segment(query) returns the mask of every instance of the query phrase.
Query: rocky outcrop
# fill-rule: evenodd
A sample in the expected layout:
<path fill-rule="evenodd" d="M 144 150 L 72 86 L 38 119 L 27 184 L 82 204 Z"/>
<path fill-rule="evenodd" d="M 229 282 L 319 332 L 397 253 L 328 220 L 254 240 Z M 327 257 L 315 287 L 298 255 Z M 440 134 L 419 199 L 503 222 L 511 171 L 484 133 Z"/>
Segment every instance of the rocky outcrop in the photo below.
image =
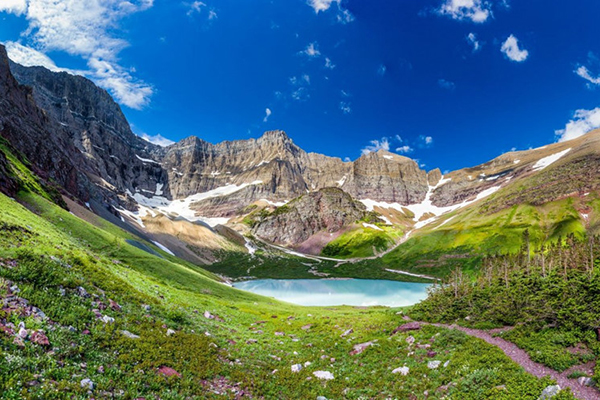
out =
<path fill-rule="evenodd" d="M 133 134 L 129 125 L 119 106 L 105 90 L 101 89 L 88 79 L 63 72 L 59 73 L 52 72 L 42 67 L 24 67 L 10 61 L 10 71 L 20 84 L 26 86 L 30 98 L 52 124 L 45 125 L 47 133 L 59 139 L 68 158 L 77 161 L 75 165 L 77 170 L 86 174 L 91 181 L 107 191 L 109 197 L 111 191 L 123 192 L 127 190 L 156 192 L 157 184 L 163 184 L 163 192 L 168 192 L 167 177 L 160 165 L 150 161 L 159 148 Z M 37 137 L 33 137 L 39 141 L 39 146 L 49 146 Z M 89 188 L 83 188 L 85 198 Z"/>
<path fill-rule="evenodd" d="M 367 213 L 364 205 L 356 201 L 347 193 L 337 188 L 325 188 L 316 192 L 312 192 L 303 196 L 276 210 L 257 223 L 253 229 L 253 233 L 259 237 L 274 243 L 289 246 L 296 246 L 307 240 L 317 232 L 324 231 L 331 233 L 337 232 L 347 226 L 352 224 L 365 217 Z"/>

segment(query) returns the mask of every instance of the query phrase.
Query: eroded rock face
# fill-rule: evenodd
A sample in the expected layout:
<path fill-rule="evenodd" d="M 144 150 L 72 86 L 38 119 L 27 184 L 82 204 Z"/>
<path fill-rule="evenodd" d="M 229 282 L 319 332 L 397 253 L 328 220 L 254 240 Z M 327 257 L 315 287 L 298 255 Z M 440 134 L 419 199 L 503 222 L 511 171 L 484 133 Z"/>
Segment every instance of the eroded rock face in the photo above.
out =
<path fill-rule="evenodd" d="M 97 185 L 116 192 L 143 190 L 155 193 L 159 183 L 164 184 L 163 192 L 168 191 L 166 175 L 159 164 L 143 160 L 151 160 L 159 148 L 133 134 L 130 127 L 119 106 L 105 90 L 99 88 L 88 79 L 66 73 L 54 73 L 42 67 L 25 67 L 10 61 L 10 72 L 28 93 L 28 98 L 39 108 L 46 119 L 51 122 L 44 126 L 46 137 L 56 139 L 68 159 L 75 162 L 72 169 L 84 174 Z M 30 142 L 39 142 L 37 147 L 47 151 L 51 157 L 57 157 L 57 151 L 32 131 Z M 38 156 L 30 158 L 38 163 Z M 83 188 L 84 196 L 89 188 Z M 18 149 L 25 152 L 27 148 Z"/>
<path fill-rule="evenodd" d="M 255 226 L 254 232 L 257 236 L 274 243 L 289 246 L 295 246 L 305 241 L 314 234 L 321 231 L 336 232 L 366 216 L 366 209 L 364 205 L 356 201 L 348 194 L 337 188 L 327 188 L 307 194 L 280 208 Z"/>

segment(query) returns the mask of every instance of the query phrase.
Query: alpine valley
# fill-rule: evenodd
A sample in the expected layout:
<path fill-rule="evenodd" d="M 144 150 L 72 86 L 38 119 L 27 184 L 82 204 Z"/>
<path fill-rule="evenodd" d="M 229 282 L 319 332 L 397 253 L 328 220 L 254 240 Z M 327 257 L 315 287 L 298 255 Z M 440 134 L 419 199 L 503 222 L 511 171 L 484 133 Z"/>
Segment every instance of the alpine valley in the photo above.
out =
<path fill-rule="evenodd" d="M 596 233 L 600 228 L 600 131 L 593 131 L 575 139 L 529 150 L 508 152 L 486 163 L 442 174 L 439 169 L 424 171 L 414 160 L 382 149 L 351 161 L 303 151 L 284 131 L 270 131 L 255 139 L 210 143 L 194 135 L 163 148 L 135 135 L 116 101 L 86 78 L 13 63 L 0 45 L 0 352 L 0 398 L 153 398 L 170 399 L 207 398 L 326 399 L 390 398 L 537 399 L 600 398 L 593 386 L 594 367 L 600 348 L 595 335 L 599 325 Z M 398 280 L 434 284 L 430 297 L 412 308 L 362 307 L 301 307 L 230 288 L 229 282 L 259 278 L 352 278 Z"/>

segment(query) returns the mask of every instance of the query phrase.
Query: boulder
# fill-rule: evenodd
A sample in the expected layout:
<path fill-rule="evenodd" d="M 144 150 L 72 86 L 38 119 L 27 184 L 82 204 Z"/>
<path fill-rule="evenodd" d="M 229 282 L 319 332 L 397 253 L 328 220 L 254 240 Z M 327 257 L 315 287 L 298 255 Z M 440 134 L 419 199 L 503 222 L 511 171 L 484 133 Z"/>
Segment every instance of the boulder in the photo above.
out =
<path fill-rule="evenodd" d="M 295 364 L 291 366 L 291 371 L 295 373 L 301 371 L 303 367 L 301 364 Z"/>
<path fill-rule="evenodd" d="M 175 376 L 179 378 L 181 378 L 182 375 L 174 369 L 170 367 L 165 366 L 161 366 L 158 370 L 157 373 L 166 377 L 170 377 Z"/>
<path fill-rule="evenodd" d="M 30 337 L 30 341 L 35 344 L 42 346 L 49 346 L 50 344 L 49 340 L 43 331 L 39 330 L 34 332 L 33 332 Z"/>
<path fill-rule="evenodd" d="M 80 385 L 83 389 L 92 390 L 94 389 L 94 383 L 91 379 L 87 378 L 80 380 Z"/>
<path fill-rule="evenodd" d="M 551 398 L 555 396 L 561 391 L 561 387 L 558 385 L 550 385 L 545 388 L 542 392 L 538 400 L 543 400 Z"/>

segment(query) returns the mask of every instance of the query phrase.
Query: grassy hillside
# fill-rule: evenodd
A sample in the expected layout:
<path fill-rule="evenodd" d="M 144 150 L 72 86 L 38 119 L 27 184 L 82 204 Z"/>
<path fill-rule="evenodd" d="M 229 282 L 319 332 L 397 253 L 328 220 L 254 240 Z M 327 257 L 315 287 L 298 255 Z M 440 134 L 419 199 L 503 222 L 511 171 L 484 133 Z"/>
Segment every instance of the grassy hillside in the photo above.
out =
<path fill-rule="evenodd" d="M 235 290 L 220 283 L 214 275 L 166 254 L 149 243 L 142 243 L 160 257 L 131 246 L 126 240 L 140 240 L 115 227 L 94 227 L 36 194 L 22 193 L 16 202 L 0 194 L 0 296 L 11 306 L 0 311 L 1 330 L 0 337 L 0 391 L 2 398 L 80 398 L 120 396 L 131 398 L 157 396 L 164 399 L 211 398 L 235 397 L 242 392 L 257 397 L 284 399 L 315 398 L 320 395 L 330 398 L 406 398 L 412 394 L 424 399 L 424 392 L 467 398 L 536 398 L 549 381 L 536 379 L 525 373 L 498 350 L 480 341 L 458 333 L 427 326 L 417 331 L 390 336 L 390 332 L 403 321 L 396 311 L 383 308 L 362 309 L 345 307 L 307 308 L 290 305 Z M 351 355 L 354 346 L 365 341 L 374 344 L 359 354 Z M 314 374 L 317 370 L 331 372 L 335 380 L 319 380 Z M 391 372 L 405 364 L 411 370 L 406 377 Z M 410 335 L 419 343 L 431 345 L 428 349 L 406 344 Z M 427 362 L 438 359 L 442 365 L 436 369 L 428 369 Z M 24 326 L 26 339 L 16 339 L 21 322 Z M 299 372 L 292 372 L 291 365 L 309 363 Z M 341 334 L 350 329 L 354 330 L 342 339 Z"/>

